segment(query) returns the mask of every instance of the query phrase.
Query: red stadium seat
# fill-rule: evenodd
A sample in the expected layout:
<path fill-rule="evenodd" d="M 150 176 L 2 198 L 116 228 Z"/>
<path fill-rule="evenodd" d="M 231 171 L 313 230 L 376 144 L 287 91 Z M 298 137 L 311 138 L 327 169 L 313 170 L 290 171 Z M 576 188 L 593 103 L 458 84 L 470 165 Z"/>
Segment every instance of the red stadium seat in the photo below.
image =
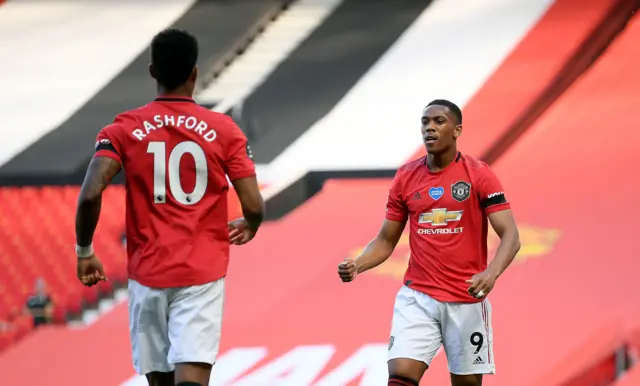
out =
<path fill-rule="evenodd" d="M 78 187 L 55 187 L 29 188 L 0 188 L 0 247 L 0 320 L 13 318 L 13 331 L 0 333 L 0 348 L 32 330 L 31 318 L 20 316 L 36 279 L 43 278 L 54 303 L 54 322 L 65 322 L 67 313 L 76 314 L 81 312 L 83 305 L 95 305 L 101 296 L 110 294 L 114 287 L 114 280 L 91 288 L 81 287 L 75 276 L 75 259 L 72 247 L 74 243 L 74 215 L 78 191 Z M 126 278 L 126 255 L 120 240 L 124 227 L 124 187 L 113 186 L 104 193 L 103 206 L 110 209 L 103 212 L 96 235 L 96 250 L 112 278 L 122 283 Z"/>
<path fill-rule="evenodd" d="M 22 336 L 32 328 L 31 324 L 21 318 L 25 302 L 32 291 L 36 278 L 43 278 L 54 303 L 53 322 L 64 323 L 68 314 L 79 314 L 84 306 L 95 306 L 101 297 L 111 294 L 116 286 L 127 285 L 126 253 L 120 240 L 125 226 L 125 211 L 124 186 L 111 186 L 105 192 L 103 198 L 103 209 L 94 240 L 95 251 L 103 262 L 109 280 L 91 288 L 82 287 L 75 277 L 75 259 L 72 248 L 75 240 L 74 221 L 78 187 L 66 186 L 62 187 L 50 187 L 0 188 L 0 275 L 0 320 L 18 318 L 13 331 L 0 333 L 0 349 Z M 232 191 L 229 195 L 229 217 L 236 217 L 241 213 L 237 196 Z"/>

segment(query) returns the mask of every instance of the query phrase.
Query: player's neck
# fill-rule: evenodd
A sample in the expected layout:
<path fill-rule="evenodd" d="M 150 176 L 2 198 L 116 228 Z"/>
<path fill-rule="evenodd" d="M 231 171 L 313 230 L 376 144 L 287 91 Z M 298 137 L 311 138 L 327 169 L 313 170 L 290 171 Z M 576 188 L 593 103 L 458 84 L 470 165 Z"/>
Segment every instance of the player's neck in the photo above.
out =
<path fill-rule="evenodd" d="M 438 172 L 444 169 L 452 163 L 455 159 L 458 153 L 457 149 L 454 148 L 445 152 L 437 154 L 429 153 L 427 155 L 426 163 L 429 170 L 433 172 Z"/>
<path fill-rule="evenodd" d="M 193 98 L 193 89 L 185 85 L 184 85 L 172 90 L 170 90 L 158 84 L 157 89 L 157 97 L 168 96 L 173 96 L 180 97 Z"/>

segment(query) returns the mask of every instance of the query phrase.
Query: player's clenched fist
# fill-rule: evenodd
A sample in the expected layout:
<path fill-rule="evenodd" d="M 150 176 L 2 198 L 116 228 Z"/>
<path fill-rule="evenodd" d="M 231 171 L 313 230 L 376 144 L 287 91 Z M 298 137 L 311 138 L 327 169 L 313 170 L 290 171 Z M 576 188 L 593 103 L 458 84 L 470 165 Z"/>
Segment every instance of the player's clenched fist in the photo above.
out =
<path fill-rule="evenodd" d="M 87 258 L 77 258 L 77 276 L 83 285 L 90 287 L 97 284 L 100 281 L 108 281 L 108 280 L 104 272 L 103 266 L 99 259 L 94 254 Z"/>
<path fill-rule="evenodd" d="M 349 282 L 354 280 L 357 274 L 356 266 L 354 260 L 350 259 L 346 259 L 338 265 L 338 273 L 340 277 L 343 282 Z"/>
<path fill-rule="evenodd" d="M 471 284 L 467 291 L 474 297 L 479 298 L 486 297 L 493 288 L 497 279 L 497 275 L 487 270 L 484 271 L 474 275 L 470 280 L 466 280 L 466 283 Z"/>

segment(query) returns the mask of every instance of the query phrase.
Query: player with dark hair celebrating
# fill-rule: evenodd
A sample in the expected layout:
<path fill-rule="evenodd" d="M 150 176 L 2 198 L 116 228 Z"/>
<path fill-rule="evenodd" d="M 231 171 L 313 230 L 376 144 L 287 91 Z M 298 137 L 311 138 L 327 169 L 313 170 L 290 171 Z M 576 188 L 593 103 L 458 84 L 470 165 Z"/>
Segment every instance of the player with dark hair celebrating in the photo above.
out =
<path fill-rule="evenodd" d="M 338 274 L 344 282 L 351 282 L 359 274 L 377 266 L 389 258 L 409 221 L 410 259 L 403 286 L 396 297 L 389 347 L 388 365 L 389 377 L 388 385 L 405 386 L 417 386 L 439 348 L 444 344 L 453 386 L 478 386 L 482 384 L 482 375 L 494 373 L 491 307 L 486 297 L 492 289 L 496 280 L 511 263 L 520 247 L 518 230 L 500 183 L 488 165 L 458 151 L 456 142 L 462 133 L 462 113 L 458 106 L 448 100 L 433 100 L 422 112 L 422 136 L 428 155 L 403 166 L 398 170 L 391 187 L 386 207 L 386 217 L 377 236 L 355 260 L 347 259 L 338 265 Z M 487 266 L 487 243 L 488 221 L 501 239 L 500 245 L 492 262 Z"/>
<path fill-rule="evenodd" d="M 212 366 L 218 353 L 230 242 L 238 245 L 246 243 L 254 237 L 264 217 L 264 205 L 245 136 L 230 118 L 198 106 L 192 98 L 197 74 L 198 45 L 196 39 L 185 31 L 170 29 L 159 33 L 152 39 L 150 73 L 157 82 L 158 97 L 147 105 L 118 115 L 113 123 L 103 128 L 97 136 L 96 153 L 90 164 L 79 195 L 76 219 L 77 276 L 84 285 L 91 286 L 106 278 L 102 265 L 93 252 L 92 241 L 100 213 L 102 192 L 123 167 L 126 171 L 126 231 L 128 258 L 130 328 L 134 366 L 137 372 L 146 376 L 151 386 L 208 386 Z M 227 224 L 228 175 L 240 199 L 244 217 Z"/>

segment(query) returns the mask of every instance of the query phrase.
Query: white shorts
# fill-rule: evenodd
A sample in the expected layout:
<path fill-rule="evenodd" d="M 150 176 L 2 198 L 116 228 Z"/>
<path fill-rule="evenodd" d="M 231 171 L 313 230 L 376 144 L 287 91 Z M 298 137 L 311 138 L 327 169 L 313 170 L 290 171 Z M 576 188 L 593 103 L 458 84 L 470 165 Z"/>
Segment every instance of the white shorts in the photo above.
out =
<path fill-rule="evenodd" d="M 132 347 L 133 364 L 136 371 L 143 375 L 153 371 L 164 372 L 174 371 L 176 363 L 193 362 L 214 364 L 219 348 L 225 288 L 225 282 L 223 278 L 213 282 L 196 286 L 160 289 L 150 288 L 130 279 L 128 288 L 129 302 L 129 322 Z"/>
<path fill-rule="evenodd" d="M 407 358 L 421 361 L 429 365 L 440 347 L 444 345 L 450 372 L 457 375 L 478 374 L 495 374 L 495 367 L 493 353 L 493 336 L 491 324 L 491 305 L 487 299 L 477 303 L 440 302 L 419 291 L 403 286 L 398 293 L 396 298 L 389 346 L 388 359 Z"/>

